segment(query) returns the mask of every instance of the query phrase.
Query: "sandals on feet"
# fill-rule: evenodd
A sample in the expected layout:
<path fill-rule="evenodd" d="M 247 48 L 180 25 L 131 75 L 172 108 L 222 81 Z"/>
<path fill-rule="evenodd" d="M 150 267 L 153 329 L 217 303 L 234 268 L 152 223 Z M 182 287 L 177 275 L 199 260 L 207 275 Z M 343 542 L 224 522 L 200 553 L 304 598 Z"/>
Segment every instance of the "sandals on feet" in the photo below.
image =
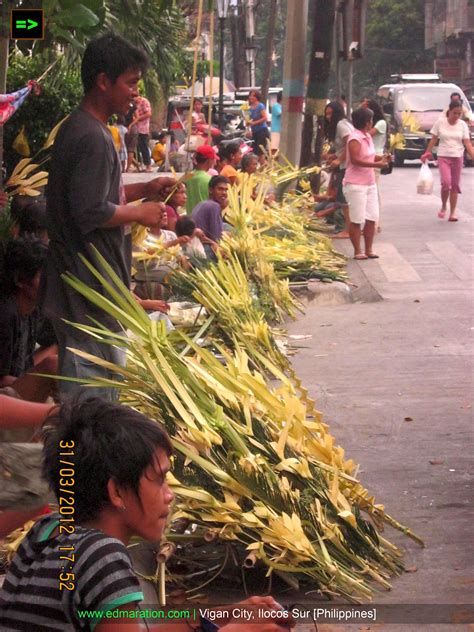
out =
<path fill-rule="evenodd" d="M 367 255 L 363 254 L 356 254 L 355 256 L 354 254 L 354 259 L 357 260 L 365 260 L 369 258 Z"/>
<path fill-rule="evenodd" d="M 438 218 L 443 219 L 445 218 L 446 210 L 440 210 L 438 213 Z"/>
<path fill-rule="evenodd" d="M 457 222 L 458 220 L 458 218 L 456 217 L 450 216 L 452 217 L 449 217 L 448 221 L 453 222 Z"/>
<path fill-rule="evenodd" d="M 371 259 L 375 259 L 379 258 L 379 255 L 378 255 L 374 253 L 369 253 L 371 254 L 367 254 L 367 258 Z"/>

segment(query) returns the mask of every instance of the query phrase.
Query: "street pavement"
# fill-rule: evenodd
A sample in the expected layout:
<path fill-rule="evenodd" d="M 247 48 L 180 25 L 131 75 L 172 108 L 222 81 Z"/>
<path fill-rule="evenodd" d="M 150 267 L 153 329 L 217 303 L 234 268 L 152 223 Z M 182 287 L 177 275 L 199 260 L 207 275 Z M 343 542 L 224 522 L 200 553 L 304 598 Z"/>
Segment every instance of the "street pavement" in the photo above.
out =
<path fill-rule="evenodd" d="M 436 218 L 440 207 L 438 170 L 434 168 L 435 188 L 433 196 L 416 195 L 416 181 L 420 164 L 416 161 L 381 178 L 383 206 L 380 231 L 373 246 L 380 259 L 363 261 L 349 260 L 348 272 L 355 303 L 327 306 L 309 302 L 305 315 L 288 324 L 289 334 L 310 334 L 313 338 L 299 342 L 303 347 L 293 359 L 294 368 L 316 402 L 338 443 L 346 449 L 346 456 L 360 463 L 359 478 L 391 515 L 417 533 L 427 543 L 425 549 L 388 527 L 384 535 L 403 550 L 408 572 L 392 580 L 392 591 L 377 594 L 374 604 L 459 604 L 455 614 L 456 625 L 387 624 L 317 625 L 318 632 L 359 632 L 369 630 L 387 632 L 448 632 L 474 629 L 474 625 L 464 624 L 462 604 L 473 603 L 474 574 L 473 455 L 472 395 L 473 391 L 472 337 L 474 332 L 472 283 L 473 279 L 474 169 L 464 169 L 457 224 Z M 310 607 L 332 604 L 312 595 L 300 594 L 282 597 L 283 603 L 306 603 Z M 126 174 L 125 182 L 148 180 L 156 174 Z M 335 246 L 350 256 L 352 251 L 349 241 L 334 241 Z M 313 625 L 297 625 L 298 632 L 311 632 Z"/>
<path fill-rule="evenodd" d="M 387 528 L 384 536 L 398 544 L 404 552 L 408 572 L 392 581 L 392 590 L 375 596 L 375 604 L 473 604 L 474 577 L 473 452 L 472 398 L 473 390 L 472 336 L 474 332 L 472 283 L 473 279 L 474 169 L 464 169 L 457 224 L 437 219 L 440 206 L 438 171 L 434 168 L 435 192 L 430 196 L 416 195 L 416 183 L 420 162 L 414 162 L 381 178 L 383 207 L 380 232 L 373 247 L 381 259 L 362 261 L 349 260 L 348 272 L 358 303 L 328 306 L 309 303 L 305 315 L 289 325 L 289 333 L 313 336 L 293 359 L 294 368 L 315 400 L 338 443 L 346 449 L 346 456 L 360 463 L 359 478 L 391 515 L 417 533 L 426 543 L 424 550 L 403 535 Z M 463 624 L 462 606 L 455 613 L 456 626 L 408 624 L 318 625 L 319 632 L 378 630 L 396 632 L 474 630 L 474 625 Z M 350 256 L 352 250 L 348 241 L 335 241 L 335 246 Z M 298 631 L 309 632 L 314 626 L 300 625 Z M 314 606 L 310 595 L 300 599 Z"/>

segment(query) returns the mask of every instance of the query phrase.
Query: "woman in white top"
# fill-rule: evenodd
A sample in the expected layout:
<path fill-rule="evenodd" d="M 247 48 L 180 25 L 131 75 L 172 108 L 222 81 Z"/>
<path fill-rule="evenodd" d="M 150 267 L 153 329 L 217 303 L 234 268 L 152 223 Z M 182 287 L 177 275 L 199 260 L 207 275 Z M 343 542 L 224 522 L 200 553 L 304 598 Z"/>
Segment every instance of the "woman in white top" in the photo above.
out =
<path fill-rule="evenodd" d="M 365 99 L 364 102 L 368 105 L 364 106 L 372 110 L 374 114 L 373 121 L 373 126 L 368 132 L 372 137 L 376 155 L 382 156 L 385 152 L 387 133 L 387 125 L 382 108 L 375 99 Z M 377 224 L 377 229 L 380 233 L 381 227 L 380 215 L 382 210 L 380 188 L 380 176 L 381 172 L 378 168 L 374 170 L 379 206 L 379 220 Z"/>
<path fill-rule="evenodd" d="M 450 202 L 450 208 L 449 221 L 454 222 L 459 221 L 455 214 L 458 195 L 461 191 L 460 186 L 460 180 L 463 163 L 464 149 L 468 152 L 474 161 L 474 150 L 471 142 L 467 124 L 462 119 L 462 105 L 455 101 L 451 101 L 446 116 L 438 119 L 431 130 L 432 137 L 425 152 L 421 157 L 422 162 L 433 158 L 431 152 L 439 140 L 438 163 L 441 182 L 441 191 L 442 207 L 438 214 L 439 219 L 445 219 L 448 197 Z"/>

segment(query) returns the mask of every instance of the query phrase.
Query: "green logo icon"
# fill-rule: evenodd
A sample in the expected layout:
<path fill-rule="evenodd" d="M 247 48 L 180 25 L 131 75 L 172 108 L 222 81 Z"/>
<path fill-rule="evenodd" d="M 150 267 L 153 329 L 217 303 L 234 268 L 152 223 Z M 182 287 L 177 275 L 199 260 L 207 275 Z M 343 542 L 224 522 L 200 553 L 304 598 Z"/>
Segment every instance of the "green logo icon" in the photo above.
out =
<path fill-rule="evenodd" d="M 23 20 L 17 20 L 15 26 L 19 29 L 25 29 L 29 30 L 38 26 L 39 26 L 39 23 L 34 21 L 35 20 L 28 19 L 27 21 Z"/>
<path fill-rule="evenodd" d="M 10 34 L 11 39 L 27 40 L 44 39 L 44 19 L 43 10 L 39 9 L 12 9 L 11 13 L 10 26 L 11 29 Z"/>

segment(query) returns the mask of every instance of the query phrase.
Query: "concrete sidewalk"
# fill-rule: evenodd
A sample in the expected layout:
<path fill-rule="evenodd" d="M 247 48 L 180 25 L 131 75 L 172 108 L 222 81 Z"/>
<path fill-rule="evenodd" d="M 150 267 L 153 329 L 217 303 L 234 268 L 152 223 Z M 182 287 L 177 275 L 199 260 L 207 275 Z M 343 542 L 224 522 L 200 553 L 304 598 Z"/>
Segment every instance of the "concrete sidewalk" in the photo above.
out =
<path fill-rule="evenodd" d="M 404 549 L 409 572 L 392 581 L 393 591 L 379 594 L 373 601 L 380 604 L 472 604 L 474 582 L 473 447 L 472 402 L 473 386 L 472 337 L 473 219 L 472 198 L 474 170 L 464 169 L 459 223 L 438 220 L 439 198 L 415 195 L 418 168 L 407 166 L 382 179 L 383 195 L 382 231 L 373 246 L 381 259 L 349 262 L 350 280 L 358 285 L 357 298 L 372 301 L 325 307 L 309 304 L 305 316 L 289 325 L 289 334 L 312 334 L 312 340 L 292 360 L 297 373 L 315 399 L 339 444 L 360 464 L 359 478 L 390 514 L 424 539 L 427 548 L 422 549 L 401 534 L 388 529 L 386 536 Z M 318 625 L 319 632 L 373 630 L 413 632 L 421 630 L 474 630 L 474 625 L 363 625 Z M 349 255 L 352 251 L 349 242 L 334 242 Z M 300 632 L 314 630 L 314 626 L 298 626 Z M 462 607 L 456 621 L 462 622 Z"/>

